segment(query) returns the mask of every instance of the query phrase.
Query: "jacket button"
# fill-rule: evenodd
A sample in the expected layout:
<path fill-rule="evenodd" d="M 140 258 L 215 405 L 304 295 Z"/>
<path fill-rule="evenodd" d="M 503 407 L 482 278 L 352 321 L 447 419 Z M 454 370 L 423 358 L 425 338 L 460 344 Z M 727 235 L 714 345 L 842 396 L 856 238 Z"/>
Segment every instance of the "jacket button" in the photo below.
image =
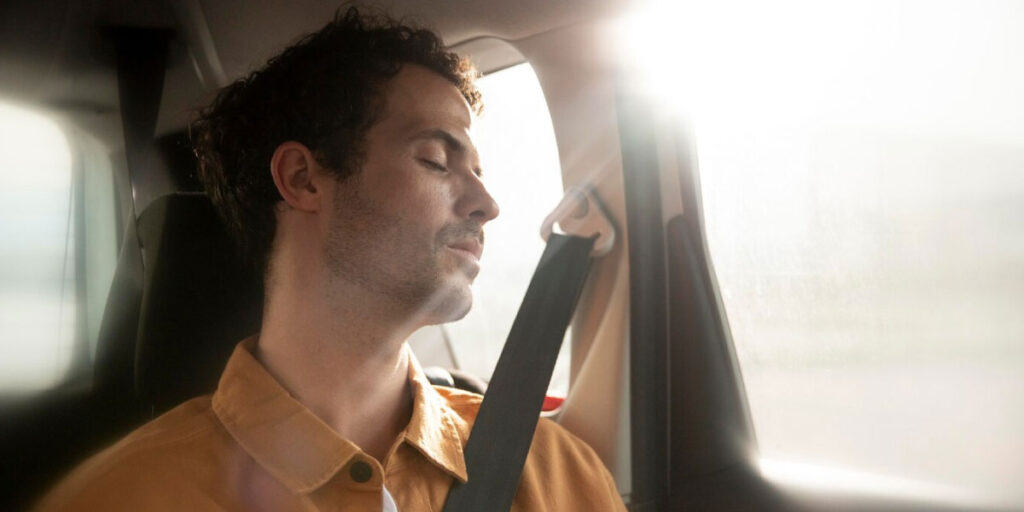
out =
<path fill-rule="evenodd" d="M 349 473 L 352 480 L 358 483 L 364 483 L 368 481 L 372 478 L 373 471 L 371 466 L 367 462 L 359 460 L 361 461 L 356 461 L 350 466 Z"/>

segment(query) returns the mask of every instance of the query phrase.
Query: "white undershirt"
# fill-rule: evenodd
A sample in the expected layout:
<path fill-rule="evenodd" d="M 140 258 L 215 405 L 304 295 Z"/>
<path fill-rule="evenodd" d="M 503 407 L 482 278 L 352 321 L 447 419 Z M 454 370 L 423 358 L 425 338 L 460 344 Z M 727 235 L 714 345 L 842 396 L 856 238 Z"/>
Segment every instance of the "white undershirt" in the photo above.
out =
<path fill-rule="evenodd" d="M 387 487 L 382 487 L 383 503 L 382 512 L 399 512 L 393 498 L 386 488 Z"/>

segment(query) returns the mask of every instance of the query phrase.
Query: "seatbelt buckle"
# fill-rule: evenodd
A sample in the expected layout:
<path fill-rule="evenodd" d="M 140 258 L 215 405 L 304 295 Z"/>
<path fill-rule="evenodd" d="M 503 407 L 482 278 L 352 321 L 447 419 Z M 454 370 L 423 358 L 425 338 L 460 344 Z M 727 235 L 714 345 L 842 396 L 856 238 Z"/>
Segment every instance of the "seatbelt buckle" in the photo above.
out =
<path fill-rule="evenodd" d="M 595 238 L 594 247 L 591 253 L 591 257 L 599 257 L 609 253 L 615 242 L 615 231 L 613 225 L 602 204 L 590 187 L 582 186 L 574 186 L 567 190 L 562 200 L 544 220 L 541 225 L 540 234 L 543 240 L 547 242 L 554 229 L 556 222 L 563 233 L 584 238 Z"/>

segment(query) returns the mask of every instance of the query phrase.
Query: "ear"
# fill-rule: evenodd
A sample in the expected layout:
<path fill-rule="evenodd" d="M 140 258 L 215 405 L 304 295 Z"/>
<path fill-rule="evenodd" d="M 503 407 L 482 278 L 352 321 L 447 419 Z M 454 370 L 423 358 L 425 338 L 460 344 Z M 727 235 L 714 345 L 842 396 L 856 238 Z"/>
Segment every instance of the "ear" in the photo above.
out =
<path fill-rule="evenodd" d="M 273 153 L 270 164 L 270 169 L 275 185 L 285 202 L 293 208 L 301 211 L 312 212 L 319 209 L 321 191 L 314 177 L 320 173 L 319 165 L 309 149 L 303 144 L 293 141 L 288 141 L 279 145 Z"/>

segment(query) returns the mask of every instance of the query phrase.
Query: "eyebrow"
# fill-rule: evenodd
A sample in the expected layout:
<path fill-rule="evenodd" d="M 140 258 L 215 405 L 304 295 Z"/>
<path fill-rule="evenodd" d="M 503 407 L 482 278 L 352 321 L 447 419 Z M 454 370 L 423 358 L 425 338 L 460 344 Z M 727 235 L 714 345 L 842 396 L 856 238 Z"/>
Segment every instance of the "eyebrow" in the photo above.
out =
<path fill-rule="evenodd" d="M 450 133 L 442 129 L 430 129 L 420 132 L 413 136 L 413 140 L 420 139 L 436 139 L 442 141 L 451 149 L 457 151 L 461 151 L 465 150 L 465 145 Z"/>
<path fill-rule="evenodd" d="M 451 150 L 461 152 L 466 152 L 466 145 L 449 132 L 442 129 L 428 129 L 414 135 L 411 140 L 434 139 L 443 142 Z M 478 176 L 483 176 L 483 171 L 480 166 L 475 166 L 473 170 Z"/>

